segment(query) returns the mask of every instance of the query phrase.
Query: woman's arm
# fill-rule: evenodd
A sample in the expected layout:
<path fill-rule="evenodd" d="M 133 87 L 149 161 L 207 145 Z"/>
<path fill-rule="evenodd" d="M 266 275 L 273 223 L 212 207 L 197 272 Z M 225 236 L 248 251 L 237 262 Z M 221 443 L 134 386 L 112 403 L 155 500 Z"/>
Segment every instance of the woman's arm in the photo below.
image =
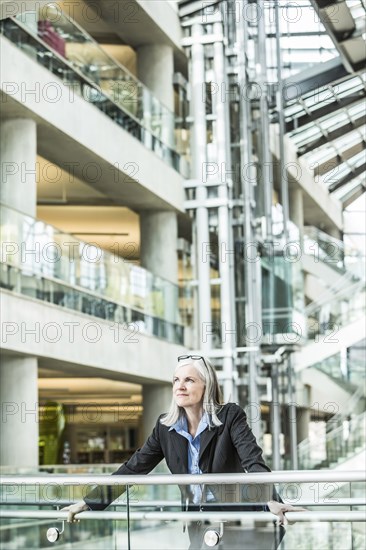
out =
<path fill-rule="evenodd" d="M 161 426 L 159 418 L 152 433 L 142 447 L 135 452 L 128 461 L 120 466 L 112 475 L 139 475 L 148 474 L 164 457 L 159 438 L 159 431 Z M 62 509 L 69 512 L 68 522 L 74 522 L 74 515 L 86 510 L 104 510 L 126 490 L 126 486 L 118 484 L 107 486 L 98 486 L 91 490 L 84 498 L 84 500 Z"/>

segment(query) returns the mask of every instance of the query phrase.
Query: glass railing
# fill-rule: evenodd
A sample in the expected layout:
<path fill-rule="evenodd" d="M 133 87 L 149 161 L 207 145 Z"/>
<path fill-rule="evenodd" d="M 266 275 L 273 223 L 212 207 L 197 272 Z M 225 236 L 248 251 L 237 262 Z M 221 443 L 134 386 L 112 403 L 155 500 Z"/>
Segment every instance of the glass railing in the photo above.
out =
<path fill-rule="evenodd" d="M 32 12 L 20 14 L 16 17 L 2 20 L 0 26 L 0 32 L 40 64 L 48 69 L 67 85 L 71 94 L 77 94 L 98 108 L 160 157 L 168 164 L 188 177 L 188 169 L 186 161 L 176 150 L 182 151 L 179 123 L 175 137 L 175 114 L 166 107 L 137 79 L 124 67 L 111 57 L 77 24 L 58 9 L 55 18 L 47 8 L 48 19 L 37 20 L 37 14 Z"/>
<path fill-rule="evenodd" d="M 326 358 L 319 362 L 316 362 L 311 366 L 323 372 L 338 382 L 342 386 L 349 391 L 352 386 L 360 391 L 365 391 L 364 385 L 365 383 L 366 374 L 364 357 L 360 356 L 360 357 L 350 359 L 348 356 L 348 352 L 344 353 L 339 352 Z"/>
<path fill-rule="evenodd" d="M 126 324 L 133 323 L 139 332 L 146 332 L 179 343 L 183 343 L 183 327 L 180 322 L 178 286 L 153 274 L 141 267 L 130 263 L 121 257 L 82 241 L 40 220 L 27 216 L 5 206 L 0 206 L 2 254 L 1 283 L 2 287 L 41 300 L 107 320 Z"/>
<path fill-rule="evenodd" d="M 305 308 L 308 324 L 308 338 L 314 341 L 319 341 L 319 335 L 328 335 L 330 343 L 332 338 L 337 333 L 339 329 L 361 318 L 365 315 L 366 305 L 366 300 L 365 285 L 364 281 L 352 282 L 346 280 L 344 285 L 335 292 L 333 297 L 327 298 L 310 304 Z"/>
<path fill-rule="evenodd" d="M 364 508 L 366 503 L 364 494 L 365 472 L 311 472 L 289 471 L 256 474 L 172 475 L 128 476 L 55 476 L 2 476 L 1 503 L 2 526 L 0 533 L 2 547 L 14 550 L 26 548 L 51 548 L 53 537 L 55 547 L 62 549 L 109 550 L 125 549 L 158 550 L 216 547 L 225 549 L 260 550 L 299 548 L 305 550 L 320 548 L 324 550 L 357 550 L 365 547 Z M 60 501 L 74 502 L 89 493 L 91 486 L 98 486 L 97 495 L 106 494 L 106 484 L 112 486 L 112 496 L 120 495 L 107 510 L 84 512 L 77 517 L 81 522 L 74 524 L 63 523 L 68 513 L 56 510 Z M 268 511 L 266 504 L 273 494 L 274 483 L 284 502 L 308 508 L 305 512 L 290 512 L 285 515 L 293 523 L 285 530 L 277 525 L 277 517 Z M 194 494 L 199 495 L 200 504 L 194 504 Z M 342 496 L 347 485 L 347 497 Z"/>
<path fill-rule="evenodd" d="M 356 453 L 364 449 L 366 445 L 366 414 L 365 412 L 357 416 L 350 416 L 348 420 L 343 420 L 342 425 L 337 427 L 329 432 L 311 440 L 307 439 L 300 443 L 298 447 L 298 451 L 299 467 L 305 469 L 330 468 L 345 461 Z"/>
<path fill-rule="evenodd" d="M 313 226 L 306 226 L 304 229 L 304 253 L 312 257 L 315 262 L 322 262 L 329 265 L 340 273 L 344 273 L 347 271 L 352 275 L 360 279 L 365 277 L 365 260 L 360 251 L 349 246 L 345 246 L 344 242 L 331 236 L 317 228 Z"/>

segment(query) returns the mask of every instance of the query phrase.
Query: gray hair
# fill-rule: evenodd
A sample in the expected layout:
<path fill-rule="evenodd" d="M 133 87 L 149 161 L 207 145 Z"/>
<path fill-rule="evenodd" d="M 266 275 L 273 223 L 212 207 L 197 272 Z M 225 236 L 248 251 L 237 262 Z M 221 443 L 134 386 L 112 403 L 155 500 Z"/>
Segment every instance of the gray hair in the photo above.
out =
<path fill-rule="evenodd" d="M 215 426 L 219 426 L 223 423 L 218 419 L 217 414 L 221 409 L 223 404 L 223 400 L 216 373 L 212 364 L 205 356 L 204 359 L 195 359 L 189 358 L 179 361 L 176 367 L 176 369 L 184 366 L 191 365 L 197 370 L 200 377 L 205 384 L 205 388 L 203 398 L 203 411 L 207 414 L 209 425 L 209 427 Z M 162 417 L 160 421 L 163 425 L 170 426 L 174 425 L 185 413 L 183 408 L 178 406 L 173 396 L 169 411 Z"/>

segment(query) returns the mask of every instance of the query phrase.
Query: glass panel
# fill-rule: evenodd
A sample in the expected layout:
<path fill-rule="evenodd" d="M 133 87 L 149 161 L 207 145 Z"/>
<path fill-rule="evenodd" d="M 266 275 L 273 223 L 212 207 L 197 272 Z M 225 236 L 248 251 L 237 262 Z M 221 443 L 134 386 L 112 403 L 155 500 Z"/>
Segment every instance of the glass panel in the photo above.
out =
<path fill-rule="evenodd" d="M 1 220 L 2 262 L 9 266 L 10 271 L 4 266 L 2 273 L 2 283 L 10 288 L 14 283 L 15 272 L 20 276 L 17 291 L 35 298 L 40 299 L 101 318 L 124 323 L 134 323 L 131 329 L 156 335 L 170 340 L 182 342 L 183 334 L 179 310 L 179 286 L 154 275 L 142 268 L 127 262 L 123 258 L 77 239 L 72 235 L 61 232 L 56 228 L 39 220 L 23 215 L 12 209 L 0 206 Z"/>
<path fill-rule="evenodd" d="M 338 53 L 331 39 L 327 33 L 312 5 L 307 1 L 296 3 L 291 3 L 279 0 L 278 2 L 279 14 L 280 44 L 283 64 L 282 73 L 283 78 L 287 78 L 307 69 L 311 66 L 338 56 Z M 265 22 L 268 35 L 266 43 L 268 59 L 273 60 L 273 53 L 276 49 L 274 36 L 276 32 L 274 2 L 263 3 Z M 256 21 L 256 16 L 261 18 L 261 7 L 248 16 L 249 22 Z M 275 66 L 267 70 L 271 81 L 275 83 L 277 79 Z"/>
<path fill-rule="evenodd" d="M 305 469 L 328 468 L 333 468 L 349 458 L 363 449 L 365 444 L 366 422 L 366 412 L 359 415 L 352 414 L 340 421 L 341 425 L 336 427 L 327 433 L 325 433 L 325 429 L 317 435 L 314 433 L 312 438 L 307 439 L 299 444 L 298 452 L 299 462 L 299 467 Z"/>
<path fill-rule="evenodd" d="M 59 9 L 49 6 L 48 10 L 41 10 L 38 16 L 42 18 L 37 21 L 38 35 L 41 39 L 69 61 L 73 66 L 90 79 L 100 90 L 133 116 L 137 118 L 143 113 L 143 104 L 140 103 L 143 96 L 143 90 L 148 95 L 153 106 L 153 115 L 155 119 L 155 124 L 150 126 L 149 130 L 162 140 L 168 146 L 174 148 L 173 134 L 162 135 L 160 126 L 164 115 L 167 124 L 172 121 L 171 127 L 174 128 L 174 113 L 161 104 L 143 84 L 123 66 L 107 54 L 91 36 L 74 21 Z M 21 21 L 30 33 L 34 34 L 34 21 L 30 22 L 32 17 L 36 19 L 36 13 L 30 12 L 18 15 L 15 19 Z"/>
<path fill-rule="evenodd" d="M 320 261 L 329 264 L 341 273 L 345 273 L 345 254 L 349 256 L 357 253 L 357 251 L 349 248 L 345 251 L 344 242 L 331 236 L 315 227 L 309 226 L 305 226 L 304 243 L 304 253 L 312 257 L 314 262 L 318 262 Z"/>
<path fill-rule="evenodd" d="M 261 257 L 262 275 L 262 307 L 263 333 L 271 344 L 274 340 L 279 343 L 294 343 L 306 336 L 306 324 L 303 312 L 304 308 L 304 286 L 301 262 L 302 254 L 298 227 L 290 221 L 288 229 L 289 235 L 287 242 L 283 234 L 283 215 L 281 206 L 277 205 L 272 210 L 274 240 L 272 248 L 267 248 Z"/>
<path fill-rule="evenodd" d="M 330 337 L 341 328 L 363 317 L 365 313 L 366 304 L 364 283 L 362 280 L 350 285 L 348 277 L 340 279 L 343 287 L 339 284 L 334 290 L 334 298 L 312 303 L 305 308 L 308 324 L 308 337 L 319 343 L 319 335 L 327 335 Z"/>
<path fill-rule="evenodd" d="M 258 481 L 245 483 L 245 473 L 242 482 L 229 484 L 211 481 L 207 484 L 175 485 L 163 485 L 156 482 L 153 476 L 147 478 L 149 485 L 132 484 L 103 512 L 86 512 L 79 515 L 80 523 L 66 525 L 55 547 L 66 548 L 115 550 L 119 548 L 166 550 L 173 548 L 182 549 L 196 549 L 207 548 L 203 541 L 216 543 L 217 548 L 250 550 L 301 548 L 305 550 L 320 548 L 327 550 L 358 550 L 365 547 L 364 505 L 364 483 L 360 481 L 344 482 L 340 471 L 340 482 L 284 482 L 275 487 L 271 484 Z M 3 485 L 1 497 L 2 527 L 0 534 L 2 546 L 17 550 L 21 548 L 49 548 L 47 529 L 55 527 L 62 531 L 62 524 L 57 518 L 56 506 L 79 500 L 91 490 L 86 486 L 75 484 L 69 478 L 69 485 L 52 483 L 53 476 L 49 474 L 41 484 Z M 288 504 L 307 507 L 308 514 L 296 513 L 293 523 L 285 529 L 277 526 L 276 516 L 266 510 L 267 501 L 280 496 Z M 101 487 L 97 492 L 104 495 L 106 490 Z M 115 496 L 123 490 L 123 486 L 119 486 Z M 328 443 L 331 448 L 334 438 L 330 438 Z M 18 470 L 19 474 L 24 475 L 24 471 Z"/>

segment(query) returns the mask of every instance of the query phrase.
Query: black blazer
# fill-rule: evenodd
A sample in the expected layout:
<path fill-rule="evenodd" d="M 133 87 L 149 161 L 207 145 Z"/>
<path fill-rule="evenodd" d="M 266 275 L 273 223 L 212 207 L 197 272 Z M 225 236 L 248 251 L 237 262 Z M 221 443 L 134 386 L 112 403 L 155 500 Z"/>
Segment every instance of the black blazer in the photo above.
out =
<path fill-rule="evenodd" d="M 269 468 L 265 463 L 262 457 L 262 450 L 259 446 L 248 424 L 243 409 L 232 402 L 222 406 L 218 416 L 223 425 L 204 430 L 201 435 L 200 445 L 199 466 L 203 473 L 271 472 Z M 131 475 L 148 474 L 160 462 L 165 458 L 169 470 L 174 474 L 188 474 L 188 443 L 187 439 L 160 422 L 162 414 L 158 419 L 152 433 L 142 447 L 135 452 L 127 462 L 123 464 L 111 475 Z M 90 492 L 84 500 L 92 510 L 103 510 L 125 490 L 123 486 L 112 486 L 104 487 L 100 486 Z M 184 485 L 181 489 L 184 501 L 186 497 L 188 488 Z M 225 493 L 232 496 L 232 492 L 226 485 Z M 213 493 L 217 492 L 217 488 L 209 486 Z M 224 500 L 221 495 L 218 500 Z"/>

